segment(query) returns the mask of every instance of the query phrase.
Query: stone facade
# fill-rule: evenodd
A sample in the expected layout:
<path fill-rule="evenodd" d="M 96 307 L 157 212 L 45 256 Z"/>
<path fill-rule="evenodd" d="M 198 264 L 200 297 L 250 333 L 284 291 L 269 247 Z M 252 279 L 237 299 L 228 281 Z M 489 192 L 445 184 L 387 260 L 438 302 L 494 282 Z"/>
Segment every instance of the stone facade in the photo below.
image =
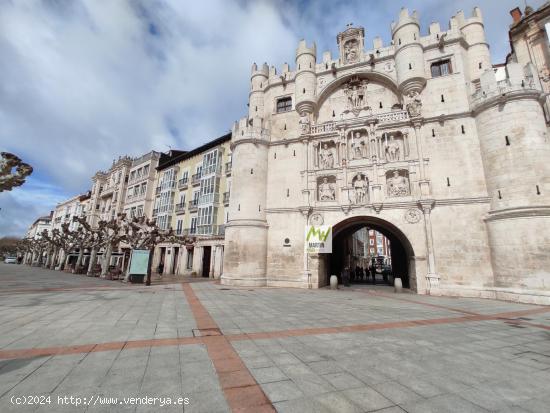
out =
<path fill-rule="evenodd" d="M 252 67 L 248 116 L 234 125 L 232 138 L 233 186 L 226 237 L 222 284 L 252 286 L 290 286 L 315 288 L 325 286 L 336 267 L 332 254 L 304 254 L 304 227 L 311 222 L 333 225 L 333 243 L 350 230 L 365 225 L 384 234 L 391 242 L 393 267 L 417 293 L 491 297 L 550 303 L 550 148 L 542 105 L 544 96 L 538 74 L 532 64 L 508 63 L 503 80 L 497 81 L 486 40 L 481 12 L 477 7 L 469 18 L 461 11 L 451 18 L 448 31 L 442 31 L 438 23 L 431 23 L 427 36 L 421 36 L 418 16 L 403 9 L 392 27 L 392 44 L 385 45 L 376 37 L 371 50 L 365 50 L 364 28 L 349 27 L 337 36 L 339 56 L 334 58 L 326 51 L 319 63 L 316 47 L 301 40 L 296 51 L 296 64 L 293 71 L 285 64 L 280 74 L 266 64 Z"/>

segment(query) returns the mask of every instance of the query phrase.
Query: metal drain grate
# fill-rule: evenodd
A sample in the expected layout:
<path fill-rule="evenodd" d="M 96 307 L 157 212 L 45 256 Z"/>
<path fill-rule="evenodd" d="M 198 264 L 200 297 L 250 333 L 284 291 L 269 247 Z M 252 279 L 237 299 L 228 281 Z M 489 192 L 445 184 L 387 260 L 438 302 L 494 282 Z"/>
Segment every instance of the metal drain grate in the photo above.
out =
<path fill-rule="evenodd" d="M 221 336 L 222 334 L 219 328 L 209 328 L 205 329 L 194 329 L 192 330 L 193 334 L 194 337 L 198 337 L 217 336 Z"/>

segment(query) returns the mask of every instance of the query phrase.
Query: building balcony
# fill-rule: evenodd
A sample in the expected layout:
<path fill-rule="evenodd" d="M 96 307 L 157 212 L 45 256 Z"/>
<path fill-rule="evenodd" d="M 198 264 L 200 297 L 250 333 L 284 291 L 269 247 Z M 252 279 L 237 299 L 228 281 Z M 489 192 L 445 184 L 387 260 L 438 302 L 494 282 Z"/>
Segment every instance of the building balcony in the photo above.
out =
<path fill-rule="evenodd" d="M 155 195 L 159 195 L 161 191 L 161 186 L 157 186 L 155 190 Z"/>
<path fill-rule="evenodd" d="M 223 195 L 223 202 L 224 206 L 228 206 L 229 204 L 230 196 L 230 192 L 225 192 Z"/>
<path fill-rule="evenodd" d="M 197 234 L 200 235 L 220 236 L 224 236 L 225 232 L 225 226 L 223 225 L 218 225 L 212 224 L 210 225 L 201 225 L 197 227 Z"/>
<path fill-rule="evenodd" d="M 175 205 L 175 210 L 176 214 L 184 214 L 185 212 L 186 203 L 184 202 Z"/>
<path fill-rule="evenodd" d="M 114 185 L 112 185 L 104 187 L 100 194 L 100 197 L 106 197 L 112 195 L 115 189 Z"/>
<path fill-rule="evenodd" d="M 231 175 L 232 169 L 232 162 L 230 161 L 225 164 L 225 171 L 226 175 Z"/>
<path fill-rule="evenodd" d="M 180 190 L 184 190 L 188 188 L 188 178 L 183 178 L 178 181 L 178 189 Z"/>
<path fill-rule="evenodd" d="M 157 208 L 155 209 L 153 209 L 153 214 L 152 212 L 153 217 L 157 216 L 159 211 L 159 209 Z"/>
<path fill-rule="evenodd" d="M 208 194 L 200 196 L 198 200 L 198 205 L 213 204 L 218 204 L 219 202 L 219 193 L 211 193 L 213 194 Z"/>
<path fill-rule="evenodd" d="M 198 199 L 194 199 L 189 202 L 189 211 L 192 212 L 196 212 L 198 209 Z"/>
<path fill-rule="evenodd" d="M 199 173 L 197 174 L 193 174 L 191 180 L 191 184 L 194 186 L 200 185 L 201 174 Z"/>

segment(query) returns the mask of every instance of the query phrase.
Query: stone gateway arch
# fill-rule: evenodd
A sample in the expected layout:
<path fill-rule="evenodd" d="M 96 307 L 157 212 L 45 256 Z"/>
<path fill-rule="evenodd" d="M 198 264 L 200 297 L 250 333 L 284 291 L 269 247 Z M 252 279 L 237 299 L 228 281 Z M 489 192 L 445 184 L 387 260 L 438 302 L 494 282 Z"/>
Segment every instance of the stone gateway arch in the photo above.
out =
<path fill-rule="evenodd" d="M 437 24 L 432 24 L 427 36 L 421 36 L 418 16 L 403 9 L 396 23 L 392 24 L 392 44 L 385 45 L 376 37 L 370 50 L 365 49 L 365 29 L 351 26 L 336 36 L 340 54 L 335 57 L 326 51 L 319 60 L 315 44 L 299 43 L 294 67 L 284 64 L 280 72 L 266 64 L 252 66 L 248 116 L 235 124 L 232 133 L 233 182 L 226 238 L 222 285 L 324 287 L 332 271 L 337 271 L 338 251 L 329 256 L 304 254 L 304 228 L 309 224 L 332 225 L 336 248 L 342 235 L 362 225 L 382 232 L 391 241 L 394 265 L 406 278 L 411 289 L 422 294 L 492 297 L 540 303 L 550 303 L 550 152 L 542 105 L 543 95 L 538 75 L 531 65 L 507 64 L 506 79 L 497 81 L 492 66 L 480 9 L 475 8 L 470 18 L 460 12 L 451 18 L 449 30 L 442 32 Z"/>

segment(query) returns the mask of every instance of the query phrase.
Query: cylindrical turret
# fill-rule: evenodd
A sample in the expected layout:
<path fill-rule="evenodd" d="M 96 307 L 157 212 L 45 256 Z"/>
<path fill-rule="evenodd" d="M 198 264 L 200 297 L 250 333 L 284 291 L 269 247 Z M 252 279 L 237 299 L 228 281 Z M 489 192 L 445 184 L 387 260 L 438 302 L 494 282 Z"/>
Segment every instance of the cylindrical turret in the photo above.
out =
<path fill-rule="evenodd" d="M 465 19 L 463 11 L 458 12 L 456 17 L 460 29 L 468 45 L 468 49 L 467 53 L 468 59 L 468 72 L 471 80 L 479 79 L 482 73 L 486 70 L 492 67 L 491 62 L 489 46 L 486 40 L 482 16 L 479 8 L 475 6 L 472 17 Z"/>
<path fill-rule="evenodd" d="M 301 40 L 296 51 L 296 65 L 295 88 L 295 108 L 302 116 L 305 112 L 309 114 L 313 112 L 315 104 L 316 88 L 316 77 L 315 73 L 316 65 L 316 46 L 314 42 L 312 47 L 308 47 L 305 40 Z"/>
<path fill-rule="evenodd" d="M 260 118 L 264 118 L 264 89 L 267 85 L 269 73 L 269 67 L 265 62 L 259 70 L 255 62 L 252 66 L 251 75 L 251 90 L 249 96 L 249 119 Z"/>
<path fill-rule="evenodd" d="M 235 124 L 232 135 L 232 197 L 238 202 L 230 203 L 229 218 L 225 233 L 224 271 L 220 282 L 225 285 L 258 286 L 266 285 L 267 231 L 267 224 L 265 211 L 266 205 L 268 152 L 269 136 L 263 127 L 261 118 L 251 117 Z"/>
<path fill-rule="evenodd" d="M 403 8 L 401 12 L 397 23 L 392 23 L 392 37 L 395 47 L 395 61 L 398 85 L 403 94 L 407 95 L 411 92 L 415 91 L 420 93 L 426 82 L 424 63 L 423 49 L 420 40 L 420 27 L 416 12 L 415 10 L 412 15 L 409 15 L 407 8 Z"/>
<path fill-rule="evenodd" d="M 508 78 L 503 86 L 497 83 L 494 72 L 489 68 L 481 77 L 481 88 L 476 94 L 472 102 L 475 115 L 488 193 L 491 198 L 490 211 L 486 219 L 496 288 L 548 289 L 550 280 L 550 192 L 550 148 L 541 101 L 543 95 L 530 78 L 523 75 L 523 69 L 516 63 L 507 66 Z"/>

